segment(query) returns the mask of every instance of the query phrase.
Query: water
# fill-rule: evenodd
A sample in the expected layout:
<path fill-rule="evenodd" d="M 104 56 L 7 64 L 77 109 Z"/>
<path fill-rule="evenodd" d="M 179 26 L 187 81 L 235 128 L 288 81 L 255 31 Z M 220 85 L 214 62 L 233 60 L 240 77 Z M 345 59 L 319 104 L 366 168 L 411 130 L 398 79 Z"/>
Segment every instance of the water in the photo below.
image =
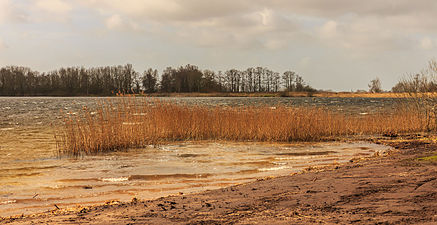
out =
<path fill-rule="evenodd" d="M 62 208 L 103 203 L 108 200 L 116 200 L 127 201 L 134 197 L 148 199 L 181 192 L 185 193 L 226 186 L 255 180 L 262 177 L 283 175 L 298 171 L 311 165 L 322 165 L 343 162 L 355 157 L 369 156 L 380 151 L 386 151 L 388 147 L 367 143 L 346 143 L 292 144 L 242 143 L 211 142 L 179 143 L 152 148 L 136 149 L 96 156 L 91 156 L 75 159 L 57 156 L 54 140 L 55 127 L 59 125 L 64 113 L 78 113 L 84 106 L 93 109 L 101 98 L 64 98 L 38 97 L 36 98 L 0 98 L 0 216 L 35 213 L 53 209 L 55 204 Z M 165 100 L 175 101 L 190 104 L 219 105 L 266 105 L 275 106 L 279 104 L 296 105 L 324 106 L 331 110 L 339 110 L 349 113 L 368 113 L 392 107 L 394 100 L 390 99 L 263 98 L 167 98 Z"/>
<path fill-rule="evenodd" d="M 65 113 L 78 113 L 83 107 L 93 108 L 101 101 L 108 99 L 115 99 L 117 98 L 97 97 L 27 97 L 23 98 L 17 97 L 0 97 L 0 131 L 10 129 L 11 127 L 22 126 L 46 125 L 58 121 L 62 116 L 59 111 L 61 110 Z M 294 106 L 320 106 L 332 111 L 337 111 L 349 114 L 359 114 L 386 111 L 393 109 L 399 100 L 395 98 L 325 98 L 303 97 L 286 98 L 240 97 L 187 97 L 183 98 L 156 98 L 161 100 L 189 104 L 195 104 L 219 106 L 231 106 L 262 105 L 275 106 L 279 105 Z"/>

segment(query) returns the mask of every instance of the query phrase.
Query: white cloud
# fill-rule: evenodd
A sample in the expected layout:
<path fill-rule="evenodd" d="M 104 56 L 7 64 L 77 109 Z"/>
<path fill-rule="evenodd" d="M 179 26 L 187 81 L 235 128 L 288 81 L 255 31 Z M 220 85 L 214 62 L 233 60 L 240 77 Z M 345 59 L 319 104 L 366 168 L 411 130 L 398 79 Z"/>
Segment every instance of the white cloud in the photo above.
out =
<path fill-rule="evenodd" d="M 105 23 L 107 28 L 110 29 L 115 29 L 119 28 L 123 25 L 123 21 L 120 15 L 116 14 L 115 14 L 107 18 Z"/>
<path fill-rule="evenodd" d="M 337 34 L 337 26 L 338 26 L 336 22 L 331 20 L 327 22 L 321 27 L 320 32 L 321 36 L 325 38 L 332 38 L 336 36 Z"/>
<path fill-rule="evenodd" d="M 5 22 L 8 16 L 11 5 L 10 7 L 10 1 L 8 0 L 0 0 L 0 24 Z"/>
<path fill-rule="evenodd" d="M 261 24 L 265 26 L 267 26 L 271 24 L 272 24 L 272 10 L 266 9 L 265 9 L 260 12 L 259 13 L 261 17 Z"/>
<path fill-rule="evenodd" d="M 23 12 L 23 9 L 20 9 L 19 4 L 10 0 L 0 0 L 0 24 L 10 22 L 22 22 L 27 20 L 27 16 L 25 12 Z"/>
<path fill-rule="evenodd" d="M 429 50 L 433 48 L 434 46 L 433 40 L 428 37 L 424 37 L 421 41 L 420 43 L 420 47 L 426 50 Z"/>
<path fill-rule="evenodd" d="M 114 14 L 105 19 L 105 24 L 107 29 L 111 30 L 120 31 L 120 30 L 127 31 L 141 32 L 145 30 L 142 27 L 136 23 L 131 21 L 132 20 L 127 20 L 118 14 Z"/>
<path fill-rule="evenodd" d="M 50 13 L 55 14 L 60 14 L 58 15 L 69 13 L 73 8 L 71 4 L 61 0 L 37 0 L 35 4 L 38 8 Z"/>

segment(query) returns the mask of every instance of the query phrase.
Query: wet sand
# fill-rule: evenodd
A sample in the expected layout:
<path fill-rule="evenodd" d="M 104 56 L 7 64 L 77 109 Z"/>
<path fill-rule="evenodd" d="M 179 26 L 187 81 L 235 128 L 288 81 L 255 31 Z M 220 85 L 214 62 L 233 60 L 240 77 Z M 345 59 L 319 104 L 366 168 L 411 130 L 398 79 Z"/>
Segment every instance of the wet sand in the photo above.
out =
<path fill-rule="evenodd" d="M 102 204 L 109 200 L 129 201 L 134 197 L 141 199 L 152 199 L 182 192 L 187 194 L 249 182 L 268 176 L 280 176 L 300 171 L 309 166 L 329 165 L 335 162 L 345 162 L 357 157 L 368 157 L 374 154 L 389 151 L 389 147 L 366 142 L 346 143 L 341 142 L 323 143 L 286 143 L 212 142 L 183 142 L 149 148 L 115 152 L 92 156 L 85 156 L 79 159 L 64 157 L 59 158 L 51 155 L 51 150 L 44 151 L 44 141 L 36 134 L 28 137 L 25 143 L 21 143 L 22 148 L 14 148 L 14 135 L 8 139 L 11 147 L 3 149 L 9 154 L 0 155 L 1 168 L 0 173 L 0 216 L 27 215 L 38 213 L 53 209 L 54 204 L 61 208 L 70 208 L 79 205 L 84 207 Z M 25 151 L 31 147 L 33 140 L 40 140 L 31 151 Z"/>
<path fill-rule="evenodd" d="M 437 144 L 424 141 L 410 141 L 391 143 L 396 149 L 388 155 L 326 167 L 322 169 L 310 169 L 302 173 L 286 176 L 264 179 L 253 182 L 195 194 L 171 196 L 148 201 L 141 201 L 134 199 L 130 202 L 114 202 L 92 207 L 80 208 L 70 211 L 55 209 L 51 212 L 20 218 L 8 218 L 0 220 L 0 223 L 11 224 L 169 224 L 311 224 L 315 223 L 332 224 L 437 224 L 437 161 L 427 160 L 418 160 L 419 158 L 437 154 Z"/>

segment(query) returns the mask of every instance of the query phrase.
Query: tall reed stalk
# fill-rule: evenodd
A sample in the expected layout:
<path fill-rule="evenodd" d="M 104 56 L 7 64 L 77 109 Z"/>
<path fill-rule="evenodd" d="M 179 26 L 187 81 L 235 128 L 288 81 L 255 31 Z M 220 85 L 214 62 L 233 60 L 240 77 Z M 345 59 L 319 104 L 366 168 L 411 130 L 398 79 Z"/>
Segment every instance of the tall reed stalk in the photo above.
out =
<path fill-rule="evenodd" d="M 300 108 L 280 106 L 276 107 L 261 106 L 233 107 L 227 107 L 191 106 L 155 100 L 141 100 L 131 97 L 101 103 L 95 112 L 91 112 L 85 109 L 79 115 L 66 117 L 63 126 L 57 136 L 57 144 L 60 153 L 72 155 L 92 154 L 159 144 L 174 141 L 199 140 L 259 141 L 291 142 L 296 141 L 318 141 L 344 135 L 396 133 L 420 131 L 425 130 L 426 122 L 419 114 L 409 110 L 399 110 L 388 115 L 381 113 L 369 115 L 351 116 L 330 112 L 321 108 Z"/>

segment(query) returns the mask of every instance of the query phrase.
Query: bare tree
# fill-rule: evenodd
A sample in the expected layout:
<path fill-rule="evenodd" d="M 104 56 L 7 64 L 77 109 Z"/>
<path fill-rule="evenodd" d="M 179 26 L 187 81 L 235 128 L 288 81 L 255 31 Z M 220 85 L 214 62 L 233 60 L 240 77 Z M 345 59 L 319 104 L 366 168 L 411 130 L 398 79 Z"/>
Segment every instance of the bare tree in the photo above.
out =
<path fill-rule="evenodd" d="M 282 78 L 283 84 L 285 87 L 286 91 L 294 91 L 295 87 L 294 81 L 295 82 L 296 73 L 292 71 L 287 71 L 283 73 Z"/>
<path fill-rule="evenodd" d="M 393 92 L 398 92 L 406 94 L 409 98 L 406 98 L 407 105 L 404 108 L 413 107 L 420 117 L 421 118 L 426 118 L 422 121 L 424 127 L 428 130 L 433 130 L 437 129 L 437 83 L 436 79 L 437 71 L 437 62 L 434 60 L 430 60 L 428 66 L 428 67 L 417 74 L 404 78 L 395 85 L 392 89 Z"/>
<path fill-rule="evenodd" d="M 369 91 L 369 92 L 374 93 L 378 93 L 382 92 L 382 90 L 381 83 L 379 78 L 374 78 L 376 79 L 371 80 L 369 84 L 368 83 Z"/>
<path fill-rule="evenodd" d="M 282 84 L 290 91 L 304 91 L 312 89 L 302 81 L 304 80 L 294 72 L 288 71 L 281 77 L 278 73 L 263 67 L 249 68 L 244 71 L 233 69 L 217 73 L 211 70 L 200 70 L 197 66 L 189 65 L 173 68 L 169 67 L 163 71 L 159 81 L 158 70 L 148 69 L 141 76 L 133 68 L 131 64 L 111 66 L 89 68 L 77 67 L 67 67 L 45 73 L 40 73 L 25 67 L 11 66 L 0 68 L 0 96 L 46 95 L 67 96 L 86 95 L 100 95 L 105 96 L 117 93 L 137 93 L 143 90 L 149 93 L 158 91 L 167 92 L 210 92 L 214 91 L 229 92 L 277 92 Z M 409 87 L 420 84 L 418 89 L 437 90 L 436 82 L 428 80 L 424 81 L 419 77 L 411 85 L 401 84 Z M 435 62 L 433 68 L 437 68 Z"/>
<path fill-rule="evenodd" d="M 142 84 L 145 92 L 147 93 L 151 93 L 156 92 L 157 87 L 157 83 L 158 71 L 151 68 L 147 69 L 149 70 L 144 71 L 142 79 Z"/>

